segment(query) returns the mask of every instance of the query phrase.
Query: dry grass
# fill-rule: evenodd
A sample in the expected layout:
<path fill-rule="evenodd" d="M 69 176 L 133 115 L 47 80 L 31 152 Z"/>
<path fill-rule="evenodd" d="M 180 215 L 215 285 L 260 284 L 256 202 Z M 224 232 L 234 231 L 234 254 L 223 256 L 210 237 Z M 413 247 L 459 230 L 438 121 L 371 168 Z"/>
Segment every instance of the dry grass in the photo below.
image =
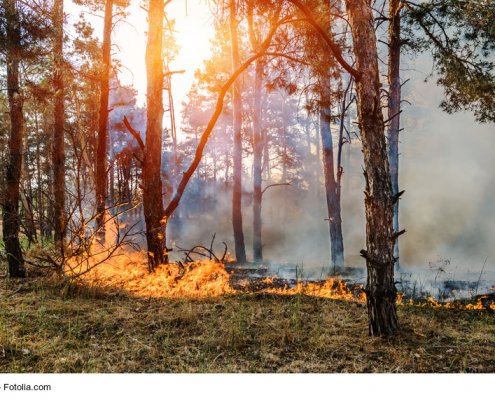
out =
<path fill-rule="evenodd" d="M 363 304 L 301 295 L 260 294 L 244 295 L 229 295 L 204 299 L 149 299 L 122 292 L 103 293 L 98 289 L 71 286 L 62 290 L 40 277 L 23 283 L 0 280 L 0 372 L 495 372 L 495 317 L 484 311 L 454 310 L 407 306 L 399 306 L 399 315 L 403 325 L 401 334 L 391 338 L 370 338 L 367 334 L 366 310 Z"/>

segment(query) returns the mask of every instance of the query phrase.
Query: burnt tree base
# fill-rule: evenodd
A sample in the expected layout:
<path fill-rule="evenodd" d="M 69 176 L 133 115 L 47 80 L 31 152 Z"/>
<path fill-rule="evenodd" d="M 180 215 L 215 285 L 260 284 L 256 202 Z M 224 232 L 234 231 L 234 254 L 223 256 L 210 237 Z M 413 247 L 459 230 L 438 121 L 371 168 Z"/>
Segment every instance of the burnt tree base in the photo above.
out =
<path fill-rule="evenodd" d="M 396 308 L 395 304 L 395 300 L 393 300 L 388 296 L 378 296 L 367 296 L 367 302 L 369 322 L 369 332 L 370 336 L 378 336 L 391 335 L 397 332 L 400 327 L 398 320 Z"/>
<path fill-rule="evenodd" d="M 398 319 L 396 306 L 397 290 L 394 283 L 393 273 L 393 261 L 389 265 L 376 267 L 368 267 L 367 285 L 365 290 L 367 303 L 369 326 L 369 332 L 370 336 L 380 336 L 391 335 L 397 332 L 400 327 Z M 386 269 L 392 269 L 391 273 Z"/>
<path fill-rule="evenodd" d="M 168 264 L 168 250 L 166 246 L 166 224 L 163 218 L 164 213 L 161 204 L 161 187 L 160 182 L 156 185 L 160 186 L 160 190 L 158 192 L 154 191 L 144 193 L 144 212 L 146 228 L 146 235 L 148 254 L 148 268 L 149 272 L 153 272 L 160 264 Z"/>
<path fill-rule="evenodd" d="M 106 240 L 106 236 L 105 215 L 105 206 L 101 207 L 100 205 L 97 206 L 96 225 L 96 234 L 95 236 L 97 241 L 100 245 L 104 245 Z"/>
<path fill-rule="evenodd" d="M 156 235 L 151 234 L 147 235 L 148 251 L 148 271 L 153 272 L 159 265 L 168 263 L 168 253 L 167 249 L 165 245 L 165 240 L 160 238 L 160 234 Z"/>

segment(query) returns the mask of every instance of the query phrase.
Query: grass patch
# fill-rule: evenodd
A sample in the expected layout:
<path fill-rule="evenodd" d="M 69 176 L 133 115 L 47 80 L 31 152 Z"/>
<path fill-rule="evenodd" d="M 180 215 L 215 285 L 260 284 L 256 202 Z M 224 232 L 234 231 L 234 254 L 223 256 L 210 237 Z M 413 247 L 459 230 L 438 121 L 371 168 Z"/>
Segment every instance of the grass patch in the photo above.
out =
<path fill-rule="evenodd" d="M 24 282 L 0 280 L 2 304 L 0 311 L 0 372 L 495 372 L 495 318 L 485 311 L 455 310 L 409 306 L 398 307 L 402 328 L 401 334 L 388 338 L 372 338 L 368 336 L 366 307 L 362 304 L 301 295 L 257 294 L 230 295 L 204 299 L 163 299 L 136 297 L 123 293 L 105 293 L 93 288 L 70 287 L 62 290 L 39 277 Z"/>

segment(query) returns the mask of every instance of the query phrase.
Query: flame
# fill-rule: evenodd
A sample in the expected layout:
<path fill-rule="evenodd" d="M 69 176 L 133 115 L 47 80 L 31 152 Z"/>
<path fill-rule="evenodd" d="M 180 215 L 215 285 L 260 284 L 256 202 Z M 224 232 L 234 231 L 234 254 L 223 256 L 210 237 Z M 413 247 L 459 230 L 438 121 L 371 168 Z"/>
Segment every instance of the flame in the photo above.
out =
<path fill-rule="evenodd" d="M 362 285 L 349 286 L 347 283 L 332 277 L 322 282 L 308 282 L 302 281 L 296 282 L 294 286 L 290 286 L 284 281 L 275 277 L 268 277 L 259 281 L 255 284 L 248 278 L 237 281 L 237 285 L 233 284 L 232 274 L 227 271 L 224 264 L 213 260 L 201 260 L 185 264 L 180 263 L 161 265 L 152 273 L 147 272 L 145 254 L 137 252 L 121 254 L 111 259 L 100 263 L 95 256 L 91 261 L 93 266 L 85 273 L 78 277 L 79 283 L 89 287 L 95 287 L 110 291 L 120 290 L 137 297 L 148 298 L 208 298 L 250 292 L 285 295 L 303 295 L 351 302 L 366 303 L 366 297 Z M 431 297 L 424 301 L 407 299 L 400 292 L 397 297 L 397 304 L 402 305 L 448 309 L 481 310 L 486 309 L 495 310 L 495 302 L 491 300 L 489 296 L 479 296 L 474 303 L 460 302 L 442 303 Z M 71 261 L 66 271 L 67 275 L 78 276 L 81 270 L 73 267 L 75 261 Z"/>
<path fill-rule="evenodd" d="M 86 273 L 80 276 L 80 283 L 90 287 L 96 287 L 106 290 L 122 290 L 134 296 L 146 298 L 201 298 L 214 297 L 236 293 L 229 284 L 230 275 L 225 269 L 224 265 L 210 260 L 200 261 L 184 264 L 167 264 L 158 266 L 153 273 L 147 272 L 146 261 L 141 254 L 127 254 L 123 256 L 117 256 L 110 262 L 105 262 L 91 269 Z"/>
<path fill-rule="evenodd" d="M 262 290 L 263 292 L 276 294 L 289 295 L 294 295 L 298 294 L 315 297 L 320 297 L 329 299 L 353 302 L 366 303 L 366 298 L 364 293 L 362 290 L 362 284 L 358 289 L 358 293 L 356 293 L 348 287 L 348 284 L 335 278 L 329 278 L 322 282 L 306 282 L 298 281 L 294 287 L 276 288 L 269 288 Z M 274 278 L 266 278 L 265 283 L 273 283 Z"/>
<path fill-rule="evenodd" d="M 406 305 L 420 307 L 424 307 L 440 309 L 463 310 L 490 310 L 495 311 L 495 302 L 487 295 L 476 297 L 475 302 L 464 302 L 460 301 L 452 302 L 440 302 L 434 298 L 430 297 L 423 301 L 416 301 L 412 299 L 407 300 L 403 297 L 396 302 L 400 305 Z"/>
<path fill-rule="evenodd" d="M 90 268 L 86 265 L 87 271 L 78 277 L 79 283 L 89 287 L 96 287 L 109 291 L 122 290 L 134 296 L 146 298 L 205 298 L 240 293 L 234 286 L 232 282 L 232 274 L 227 271 L 224 264 L 211 260 L 202 260 L 184 264 L 171 264 L 161 265 L 152 273 L 147 272 L 146 261 L 142 253 L 125 253 L 99 264 L 98 258 L 93 257 Z M 264 293 L 286 295 L 293 295 L 297 294 L 349 301 L 365 302 L 365 294 L 361 291 L 357 294 L 344 282 L 331 278 L 323 282 L 298 282 L 294 287 L 276 287 L 274 277 L 269 277 L 262 280 L 263 288 L 249 290 Z M 66 271 L 67 275 L 77 276 L 82 272 L 81 267 L 74 268 L 75 261 L 71 261 Z M 249 287 L 249 278 L 237 283 L 239 287 Z"/>

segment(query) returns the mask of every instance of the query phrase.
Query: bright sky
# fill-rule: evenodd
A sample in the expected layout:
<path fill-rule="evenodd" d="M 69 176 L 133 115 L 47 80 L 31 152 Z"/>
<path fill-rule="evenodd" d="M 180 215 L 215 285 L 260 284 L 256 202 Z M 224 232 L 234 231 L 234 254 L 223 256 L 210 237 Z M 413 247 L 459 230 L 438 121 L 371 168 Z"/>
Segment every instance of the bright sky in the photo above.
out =
<path fill-rule="evenodd" d="M 171 66 L 172 70 L 185 70 L 185 74 L 176 74 L 173 78 L 174 102 L 178 111 L 192 84 L 195 71 L 210 54 L 210 39 L 213 35 L 213 19 L 205 0 L 173 0 L 166 8 L 166 14 L 169 19 L 176 19 L 176 40 L 179 46 L 178 56 Z M 146 80 L 145 57 L 147 23 L 146 12 L 140 8 L 141 0 L 131 0 L 131 5 L 127 10 L 129 15 L 125 22 L 120 22 L 113 33 L 112 40 L 114 45 L 112 57 L 121 60 L 123 67 L 119 77 L 123 84 L 130 84 L 138 90 L 139 103 L 144 104 L 146 92 Z M 81 10 L 70 1 L 67 5 L 65 12 L 68 16 L 68 22 L 71 26 L 76 21 Z M 103 18 L 87 14 L 87 18 L 95 29 L 95 33 L 101 40 L 103 27 Z"/>

